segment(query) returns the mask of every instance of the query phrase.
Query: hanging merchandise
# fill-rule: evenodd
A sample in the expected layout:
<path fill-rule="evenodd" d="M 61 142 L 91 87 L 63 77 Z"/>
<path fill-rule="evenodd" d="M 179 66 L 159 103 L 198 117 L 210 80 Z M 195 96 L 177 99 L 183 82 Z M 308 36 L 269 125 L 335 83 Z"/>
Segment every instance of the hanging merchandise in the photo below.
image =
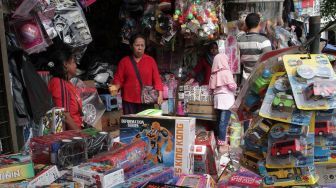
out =
<path fill-rule="evenodd" d="M 12 21 L 12 26 L 15 32 L 18 41 L 22 49 L 28 53 L 28 54 L 37 53 L 43 51 L 48 45 L 44 37 L 40 26 L 36 18 L 32 17 L 33 18 L 21 19 L 23 20 L 16 19 Z"/>
<path fill-rule="evenodd" d="M 79 0 L 79 1 L 84 8 L 86 8 L 90 6 L 97 1 L 95 0 Z"/>
<path fill-rule="evenodd" d="M 40 136 L 57 133 L 62 132 L 64 132 L 63 131 L 65 127 L 63 122 L 65 118 L 64 112 L 65 114 L 64 108 L 59 108 L 55 107 L 48 111 L 45 116 L 42 117 L 39 130 L 39 136 Z"/>
<path fill-rule="evenodd" d="M 16 8 L 13 14 L 13 17 L 24 17 L 28 16 L 31 10 L 36 6 L 39 1 L 40 0 L 18 0 L 14 2 L 14 6 L 16 6 Z"/>
<path fill-rule="evenodd" d="M 50 7 L 46 7 L 44 10 L 40 11 L 37 12 L 37 14 L 41 23 L 49 38 L 50 39 L 55 39 L 53 38 L 57 37 L 57 33 L 54 27 L 53 20 L 53 19 L 55 15 L 55 7 L 51 6 Z"/>
<path fill-rule="evenodd" d="M 216 12 L 216 7 L 214 2 L 205 0 L 204 1 L 198 0 L 191 0 L 187 1 L 179 0 L 176 3 L 175 12 L 173 17 L 176 22 L 181 25 L 181 32 L 186 35 L 196 35 L 196 37 L 206 39 L 214 39 L 216 34 L 217 34 L 219 29 L 218 24 L 218 18 Z"/>
<path fill-rule="evenodd" d="M 72 78 L 71 81 L 76 87 L 80 95 L 83 102 L 83 109 L 82 109 L 84 116 L 83 121 L 89 125 L 90 125 L 94 126 L 100 119 L 104 113 L 105 111 L 105 107 L 99 96 L 95 87 L 88 87 L 84 82 L 77 78 Z"/>
<path fill-rule="evenodd" d="M 132 18 L 128 17 L 122 22 L 124 22 L 122 27 L 121 28 L 121 32 L 120 32 L 122 40 L 123 43 L 128 44 L 129 44 L 129 40 L 133 34 L 135 34 L 137 30 L 136 29 L 136 21 Z"/>
<path fill-rule="evenodd" d="M 231 36 L 228 36 L 225 42 L 225 54 L 227 55 L 230 68 L 232 73 L 234 74 L 238 74 L 241 72 L 240 57 L 239 51 L 238 44 L 237 40 L 235 36 L 229 35 Z"/>
<path fill-rule="evenodd" d="M 92 41 L 92 37 L 83 12 L 77 1 L 73 0 L 69 0 L 62 2 L 52 2 L 56 7 L 56 13 L 54 17 L 54 26 L 59 36 L 64 43 L 74 48 L 87 45 Z"/>

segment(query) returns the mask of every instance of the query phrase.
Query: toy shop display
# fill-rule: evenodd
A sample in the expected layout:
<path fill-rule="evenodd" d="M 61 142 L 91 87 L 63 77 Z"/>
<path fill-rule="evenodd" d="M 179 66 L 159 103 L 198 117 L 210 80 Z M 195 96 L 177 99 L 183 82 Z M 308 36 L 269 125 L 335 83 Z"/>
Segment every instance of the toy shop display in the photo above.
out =
<path fill-rule="evenodd" d="M 297 109 L 288 78 L 287 74 L 283 72 L 275 73 L 273 76 L 264 99 L 262 105 L 260 109 L 259 115 L 265 118 L 271 119 L 283 122 L 288 123 L 305 126 L 308 126 L 310 122 L 312 117 L 313 111 L 305 111 Z"/>
<path fill-rule="evenodd" d="M 169 181 L 174 178 L 174 169 L 171 167 L 165 167 L 161 165 L 154 167 L 127 180 L 123 183 L 116 186 L 116 188 L 139 188 L 149 182 L 161 183 L 165 183 Z"/>
<path fill-rule="evenodd" d="M 318 111 L 316 116 L 315 131 L 315 148 L 314 153 L 315 164 L 321 164 L 325 165 L 328 164 L 335 164 L 336 162 L 336 151 L 334 145 L 335 145 L 336 137 L 335 132 L 336 128 L 335 119 L 335 114 L 334 110 L 329 110 L 327 111 Z"/>
<path fill-rule="evenodd" d="M 194 35 L 201 39 L 214 39 L 219 30 L 218 21 L 219 21 L 216 10 L 216 6 L 213 1 L 201 0 L 197 1 L 193 0 L 183 1 L 184 0 L 179 0 L 175 2 L 175 12 L 173 17 L 175 22 L 176 22 L 181 26 L 181 30 L 182 34 L 189 35 Z"/>
<path fill-rule="evenodd" d="M 194 166 L 194 160 L 192 156 L 191 149 L 195 142 L 195 118 L 185 117 L 152 117 L 130 115 L 121 117 L 120 134 L 120 141 L 124 143 L 131 143 L 140 140 L 142 140 L 147 143 L 147 147 L 148 153 L 146 159 L 151 161 L 155 164 L 164 164 L 165 166 L 174 167 L 176 174 L 186 173 L 187 174 L 193 174 Z"/>
<path fill-rule="evenodd" d="M 113 187 L 119 184 L 124 182 L 124 173 L 123 169 L 117 169 L 110 165 L 99 163 L 85 163 L 78 166 L 73 167 L 73 180 L 76 181 L 81 182 L 88 186 L 92 186 L 94 185 L 98 187 L 104 188 L 108 188 Z"/>
<path fill-rule="evenodd" d="M 298 109 L 309 110 L 327 110 L 332 108 L 336 108 L 336 90 L 335 86 L 336 80 L 336 76 L 330 63 L 327 56 L 319 54 L 298 54 L 296 55 L 286 55 L 283 57 L 285 66 L 291 86 L 295 100 L 296 105 Z"/>
<path fill-rule="evenodd" d="M 266 168 L 284 168 L 301 167 L 314 166 L 314 132 L 315 118 L 313 118 L 309 126 L 309 130 L 304 131 L 299 131 L 295 133 L 291 132 L 294 130 L 300 130 L 300 127 L 293 128 L 293 126 L 289 124 L 280 124 L 277 122 L 273 123 L 268 136 L 268 147 L 266 161 Z M 305 127 L 301 127 L 302 130 Z M 288 132 L 285 131 L 288 130 Z"/>
<path fill-rule="evenodd" d="M 257 115 L 260 108 L 262 104 L 262 101 L 265 95 L 273 74 L 282 70 L 283 70 L 283 63 L 278 61 L 278 58 L 286 54 L 291 53 L 298 53 L 299 51 L 298 47 L 292 47 L 278 50 L 271 51 L 264 54 L 260 57 L 257 63 L 248 80 L 244 84 L 238 95 L 234 104 L 231 108 L 231 111 L 235 112 L 238 116 L 239 120 L 244 120 L 251 119 Z"/>
<path fill-rule="evenodd" d="M 28 155 L 18 154 L 15 154 L 11 155 L 5 155 L 0 157 L 0 183 L 13 182 L 26 179 L 33 178 L 35 174 L 34 173 L 33 162 L 32 164 L 31 157 Z"/>
<path fill-rule="evenodd" d="M 59 108 L 55 107 L 48 111 L 45 116 L 42 117 L 38 135 L 40 136 L 57 133 L 63 132 L 64 128 L 64 124 L 63 122 L 65 117 L 64 112 L 64 108 Z"/>

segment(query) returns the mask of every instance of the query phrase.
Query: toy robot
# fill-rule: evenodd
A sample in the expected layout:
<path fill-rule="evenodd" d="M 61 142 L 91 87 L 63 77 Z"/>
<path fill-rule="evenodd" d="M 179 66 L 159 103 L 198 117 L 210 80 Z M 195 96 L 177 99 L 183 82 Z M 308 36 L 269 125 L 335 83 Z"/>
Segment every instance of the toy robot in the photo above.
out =
<path fill-rule="evenodd" d="M 162 146 L 166 143 L 165 151 L 167 152 L 171 152 L 173 148 L 173 136 L 170 132 L 170 131 L 165 128 L 161 126 L 159 122 L 153 122 L 150 128 L 146 127 L 134 137 L 133 142 L 137 141 L 142 139 L 142 137 L 146 137 L 148 138 L 149 152 L 147 158 L 147 159 L 152 161 L 156 164 L 159 163 L 163 163 Z"/>

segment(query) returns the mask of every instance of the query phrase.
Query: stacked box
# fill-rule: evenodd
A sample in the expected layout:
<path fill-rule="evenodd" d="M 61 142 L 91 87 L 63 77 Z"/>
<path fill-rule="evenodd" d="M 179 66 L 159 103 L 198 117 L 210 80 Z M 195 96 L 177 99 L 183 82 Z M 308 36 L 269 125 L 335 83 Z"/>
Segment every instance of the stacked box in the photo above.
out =
<path fill-rule="evenodd" d="M 31 188 L 39 186 L 48 185 L 49 185 L 59 178 L 60 178 L 60 173 L 58 170 L 57 166 L 51 166 L 44 170 L 34 177 L 34 179 L 30 181 L 28 187 Z"/>
<path fill-rule="evenodd" d="M 4 183 L 11 182 L 28 179 L 34 177 L 34 171 L 30 156 L 26 156 L 21 154 L 16 154 L 12 155 L 2 156 L 0 158 L 0 183 Z"/>
<path fill-rule="evenodd" d="M 94 185 L 98 187 L 105 188 L 109 188 L 117 185 L 124 182 L 124 173 L 123 169 L 117 169 L 110 165 L 108 165 L 100 163 L 95 163 L 89 162 L 91 163 L 85 163 L 81 165 L 74 167 L 73 168 L 73 181 L 80 182 L 81 182 L 88 186 L 92 186 Z"/>
<path fill-rule="evenodd" d="M 114 188 L 139 188 L 149 182 L 164 183 L 174 178 L 174 172 L 173 168 L 171 168 L 165 167 L 160 165 L 152 168 L 147 171 L 136 176 L 132 178 L 125 181 L 125 183 L 119 185 Z"/>
<path fill-rule="evenodd" d="M 125 170 L 126 171 L 140 164 L 143 164 L 145 159 L 147 155 L 147 144 L 143 141 L 139 140 L 139 141 L 133 143 L 117 150 L 99 155 L 91 159 L 90 158 L 90 162 L 103 163 L 108 164 L 114 167 L 115 168 L 121 168 Z"/>
<path fill-rule="evenodd" d="M 156 164 L 163 164 L 166 166 L 174 166 L 176 174 L 186 173 L 191 175 L 193 172 L 193 165 L 194 161 L 190 146 L 194 146 L 195 136 L 195 118 L 183 117 L 157 117 L 135 116 L 130 115 L 121 117 L 120 141 L 126 143 L 131 143 L 138 140 L 144 140 L 147 144 L 148 153 L 146 158 Z"/>

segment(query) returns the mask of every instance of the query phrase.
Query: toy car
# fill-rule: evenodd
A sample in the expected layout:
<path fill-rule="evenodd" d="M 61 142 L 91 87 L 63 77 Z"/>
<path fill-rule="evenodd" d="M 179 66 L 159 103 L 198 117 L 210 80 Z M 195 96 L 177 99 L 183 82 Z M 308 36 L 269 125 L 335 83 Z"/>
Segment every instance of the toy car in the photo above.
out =
<path fill-rule="evenodd" d="M 272 103 L 272 107 L 279 110 L 281 112 L 285 111 L 290 112 L 292 112 L 296 107 L 295 102 L 292 96 L 287 94 L 284 92 L 280 92 L 276 94 L 275 98 L 274 98 Z"/>
<path fill-rule="evenodd" d="M 297 139 L 293 139 L 291 140 L 283 140 L 273 143 L 271 149 L 271 156 L 281 156 L 285 155 L 296 154 L 300 152 L 300 151 L 304 149 L 304 147 L 302 147 L 300 141 Z"/>
<path fill-rule="evenodd" d="M 315 124 L 315 135 L 317 135 L 321 136 L 331 134 L 333 130 L 333 127 L 331 121 L 317 121 Z"/>
<path fill-rule="evenodd" d="M 272 125 L 269 121 L 270 120 L 264 119 L 263 121 L 252 129 L 250 129 L 249 136 L 250 140 L 254 143 L 258 143 L 263 137 L 265 137 L 270 129 L 271 124 Z"/>
<path fill-rule="evenodd" d="M 268 69 L 265 69 L 262 74 L 262 76 L 258 77 L 252 85 L 252 87 L 251 89 L 255 94 L 260 95 L 264 95 L 266 93 L 268 85 L 269 85 L 271 78 L 272 74 L 271 73 Z"/>
<path fill-rule="evenodd" d="M 255 170 L 257 170 L 258 164 L 259 161 L 262 160 L 263 157 L 259 154 L 254 152 L 249 151 L 245 151 L 245 153 L 244 151 L 240 162 L 247 167 L 249 167 Z"/>
<path fill-rule="evenodd" d="M 295 175 L 294 170 L 290 168 L 285 168 L 287 169 L 267 169 L 267 171 L 268 175 L 272 177 L 275 181 L 278 179 L 293 179 Z"/>
<path fill-rule="evenodd" d="M 316 81 L 308 85 L 306 89 L 304 90 L 304 94 L 307 100 L 311 99 L 318 100 L 324 98 L 330 98 L 336 95 L 336 81 L 334 80 L 324 80 L 322 81 Z"/>

